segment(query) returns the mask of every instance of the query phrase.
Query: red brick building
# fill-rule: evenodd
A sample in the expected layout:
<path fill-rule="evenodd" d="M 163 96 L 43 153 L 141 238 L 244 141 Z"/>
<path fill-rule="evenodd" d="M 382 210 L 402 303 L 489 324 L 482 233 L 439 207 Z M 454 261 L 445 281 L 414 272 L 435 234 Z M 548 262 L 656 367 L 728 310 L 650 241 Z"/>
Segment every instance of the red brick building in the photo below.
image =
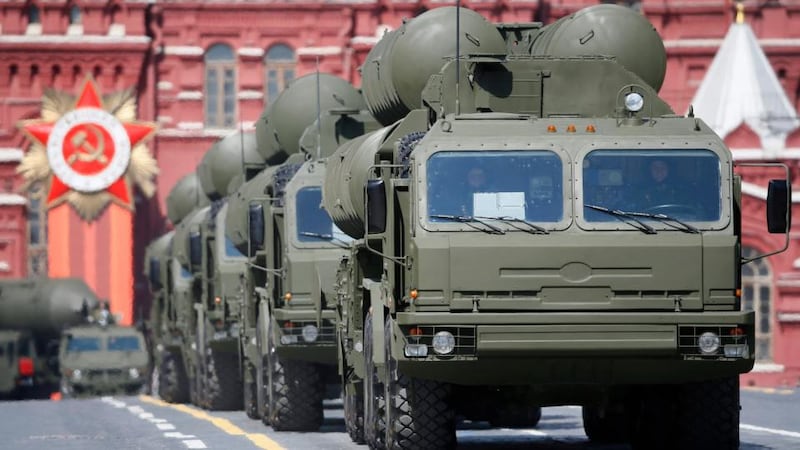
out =
<path fill-rule="evenodd" d="M 161 126 L 155 139 L 148 144 L 160 167 L 156 194 L 151 200 L 137 192 L 134 224 L 133 267 L 135 310 L 147 308 L 148 293 L 140 272 L 142 252 L 148 241 L 165 230 L 165 198 L 175 181 L 193 169 L 213 142 L 241 126 L 249 128 L 269 101 L 290 79 L 316 69 L 335 74 L 359 84 L 358 68 L 385 29 L 398 27 L 403 18 L 446 3 L 428 1 L 372 0 L 246 2 L 229 0 L 196 1 L 122 0 L 11 0 L 0 3 L 0 277 L 47 275 L 48 231 L 39 191 L 20 192 L 21 181 L 13 172 L 29 145 L 16 125 L 21 120 L 39 117 L 44 90 L 50 88 L 75 92 L 87 74 L 91 73 L 104 93 L 134 87 L 138 94 L 138 119 L 156 122 Z M 619 2 L 641 10 L 664 38 L 668 56 L 667 75 L 661 94 L 678 113 L 685 113 L 736 15 L 731 0 L 645 0 Z M 800 244 L 793 233 L 788 251 L 746 267 L 745 294 L 765 321 L 759 336 L 766 349 L 755 380 L 796 385 L 800 376 Z M 800 106 L 800 0 L 746 0 L 744 14 L 796 113 Z M 475 0 L 461 2 L 495 22 L 553 21 L 597 0 Z M 800 155 L 800 133 L 795 129 L 779 152 L 765 152 L 752 129 L 744 125 L 725 137 L 739 159 L 785 161 L 797 178 Z M 781 246 L 781 240 L 754 230 L 763 230 L 764 204 L 760 191 L 749 190 L 744 203 L 744 244 L 750 251 L 763 252 Z M 108 265 L 101 257 L 75 268 L 74 275 L 94 274 L 92 285 L 102 296 L 115 297 L 106 280 Z M 101 221 L 91 231 L 79 217 L 72 215 L 69 229 L 106 236 L 111 231 Z M 748 171 L 754 184 L 766 174 Z"/>

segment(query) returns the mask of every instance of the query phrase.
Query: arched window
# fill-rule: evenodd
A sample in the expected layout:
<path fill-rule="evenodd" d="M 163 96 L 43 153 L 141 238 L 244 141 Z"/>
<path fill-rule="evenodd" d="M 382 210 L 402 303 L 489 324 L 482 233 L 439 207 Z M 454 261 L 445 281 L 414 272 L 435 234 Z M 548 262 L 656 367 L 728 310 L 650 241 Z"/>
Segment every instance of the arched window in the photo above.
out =
<path fill-rule="evenodd" d="M 72 5 L 69 10 L 69 24 L 72 25 L 76 25 L 81 24 L 81 13 L 80 8 L 76 5 Z"/>
<path fill-rule="evenodd" d="M 41 22 L 40 11 L 37 5 L 30 5 L 27 11 L 28 19 L 28 24 L 40 24 Z"/>
<path fill-rule="evenodd" d="M 296 63 L 294 51 L 288 46 L 282 44 L 278 44 L 271 47 L 267 52 L 264 59 L 266 79 L 265 97 L 264 99 L 266 104 L 275 99 L 286 86 L 294 79 Z"/>
<path fill-rule="evenodd" d="M 209 48 L 205 56 L 205 125 L 211 127 L 223 127 L 227 128 L 234 127 L 236 119 L 236 63 L 234 53 L 230 46 L 222 44 L 216 44 Z"/>
<path fill-rule="evenodd" d="M 771 297 L 772 275 L 771 270 L 766 259 L 762 258 L 744 265 L 742 269 L 742 309 L 746 311 L 755 311 L 756 339 L 755 357 L 760 361 L 772 361 L 772 318 Z M 745 258 L 749 258 L 759 255 L 757 251 L 751 248 L 744 248 L 742 253 Z"/>

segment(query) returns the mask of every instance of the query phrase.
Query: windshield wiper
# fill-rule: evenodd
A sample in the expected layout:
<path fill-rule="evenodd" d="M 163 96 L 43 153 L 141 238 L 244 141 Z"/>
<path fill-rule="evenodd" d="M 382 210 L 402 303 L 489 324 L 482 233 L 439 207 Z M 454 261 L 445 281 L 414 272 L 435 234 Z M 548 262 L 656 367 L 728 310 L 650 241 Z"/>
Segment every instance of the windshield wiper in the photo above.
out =
<path fill-rule="evenodd" d="M 448 220 L 467 224 L 469 226 L 477 230 L 485 232 L 489 234 L 505 234 L 505 231 L 498 227 L 482 220 L 479 218 L 471 216 L 443 215 L 439 214 L 433 214 L 428 217 Z M 487 228 L 482 228 L 474 224 L 478 223 Z"/>
<path fill-rule="evenodd" d="M 681 221 L 673 217 L 663 214 L 658 214 L 642 212 L 626 212 L 626 214 L 637 217 L 651 218 L 659 221 L 677 230 L 694 234 L 700 233 L 700 230 L 691 225 Z"/>
<path fill-rule="evenodd" d="M 546 229 L 527 220 L 508 216 L 500 216 L 496 217 L 484 216 L 475 216 L 476 218 L 490 220 L 496 220 L 505 223 L 518 230 L 533 234 L 550 234 Z M 527 225 L 527 228 L 516 225 L 520 223 Z"/>
<path fill-rule="evenodd" d="M 342 248 L 349 248 L 349 244 L 338 238 L 336 238 L 332 235 L 312 232 L 299 232 L 299 235 L 304 236 L 311 237 L 330 242 L 332 244 Z"/>
<path fill-rule="evenodd" d="M 596 205 L 588 204 L 584 204 L 585 207 L 611 215 L 623 222 L 628 224 L 641 231 L 646 234 L 657 234 L 656 230 L 650 226 L 637 219 L 635 215 L 621 210 L 612 210 L 608 208 Z"/>

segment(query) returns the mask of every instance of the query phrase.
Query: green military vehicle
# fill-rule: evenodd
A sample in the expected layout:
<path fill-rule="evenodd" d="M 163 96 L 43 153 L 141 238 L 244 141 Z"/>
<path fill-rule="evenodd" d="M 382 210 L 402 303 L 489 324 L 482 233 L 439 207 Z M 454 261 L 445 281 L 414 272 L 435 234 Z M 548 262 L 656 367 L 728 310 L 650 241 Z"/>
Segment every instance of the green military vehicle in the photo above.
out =
<path fill-rule="evenodd" d="M 81 279 L 71 278 L 55 278 L 51 279 L 25 279 L 0 281 L 0 398 L 14 398 L 45 397 L 58 389 L 59 378 L 58 353 L 59 336 L 64 328 L 86 322 L 88 314 L 97 308 L 99 303 L 95 295 Z"/>
<path fill-rule="evenodd" d="M 250 255 L 251 263 L 246 279 L 246 293 L 242 346 L 245 365 L 245 409 L 251 418 L 260 418 L 276 430 L 311 431 L 321 427 L 323 415 L 322 405 L 326 384 L 338 384 L 336 373 L 336 354 L 332 286 L 339 260 L 343 254 L 343 245 L 329 217 L 321 207 L 321 185 L 325 171 L 325 162 L 319 158 L 330 155 L 339 144 L 363 133 L 373 120 L 360 111 L 365 107 L 360 93 L 345 81 L 331 75 L 318 73 L 298 78 L 275 100 L 257 125 L 258 147 L 277 148 L 291 155 L 285 163 L 268 168 L 242 185 L 230 200 L 226 226 L 227 237 L 243 254 Z"/>
<path fill-rule="evenodd" d="M 186 364 L 183 351 L 184 343 L 188 338 L 188 330 L 193 329 L 195 313 L 192 298 L 192 276 L 173 256 L 173 246 L 175 231 L 173 230 L 154 240 L 147 248 L 145 258 L 145 274 L 148 278 L 153 298 L 148 328 L 150 332 L 149 343 L 153 359 L 152 388 L 163 400 L 174 403 L 184 403 L 190 400 L 189 382 L 187 372 L 192 366 Z M 202 208 L 210 203 L 203 191 L 194 172 L 180 179 L 167 196 L 167 216 L 173 224 L 178 225 L 196 208 Z"/>
<path fill-rule="evenodd" d="M 739 448 L 739 376 L 754 365 L 754 313 L 740 310 L 741 182 L 726 144 L 698 117 L 676 115 L 657 93 L 665 73 L 665 48 L 652 26 L 639 14 L 613 4 L 589 7 L 546 27 L 535 24 L 493 26 L 475 12 L 447 7 L 429 11 L 384 36 L 368 56 L 363 73 L 364 94 L 370 110 L 386 127 L 343 145 L 328 161 L 322 201 L 337 227 L 355 240 L 337 275 L 337 308 L 347 429 L 356 440 L 365 439 L 372 448 L 413 449 L 449 448 L 455 444 L 455 421 L 458 416 L 505 426 L 525 426 L 537 423 L 542 405 L 582 405 L 585 431 L 593 442 L 627 441 L 635 448 Z M 789 180 L 772 180 L 767 201 L 769 232 L 786 233 L 789 223 Z"/>
<path fill-rule="evenodd" d="M 149 356 L 144 336 L 140 331 L 134 328 L 115 325 L 112 321 L 102 319 L 95 323 L 68 328 L 63 332 L 59 348 L 59 364 L 61 376 L 60 387 L 61 394 L 66 398 L 121 394 L 132 395 L 143 391 L 147 382 Z"/>

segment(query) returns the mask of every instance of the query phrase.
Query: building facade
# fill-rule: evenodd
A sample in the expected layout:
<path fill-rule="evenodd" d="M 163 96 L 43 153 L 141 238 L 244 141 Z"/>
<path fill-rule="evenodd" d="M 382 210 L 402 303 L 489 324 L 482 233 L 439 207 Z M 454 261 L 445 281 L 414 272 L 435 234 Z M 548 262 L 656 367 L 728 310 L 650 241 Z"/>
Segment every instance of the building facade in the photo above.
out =
<path fill-rule="evenodd" d="M 47 230 L 47 214 L 42 207 L 40 185 L 21 191 L 22 181 L 14 171 L 29 145 L 17 125 L 21 120 L 39 118 L 45 89 L 75 92 L 89 73 L 105 93 L 130 88 L 137 90 L 138 119 L 159 123 L 159 132 L 148 145 L 160 169 L 154 198 L 135 193 L 136 212 L 133 221 L 133 315 L 148 308 L 149 296 L 141 271 L 144 246 L 170 226 L 165 219 L 165 198 L 178 178 L 194 170 L 206 150 L 218 139 L 239 128 L 249 129 L 265 107 L 291 79 L 318 69 L 360 84 L 359 68 L 384 31 L 398 27 L 403 19 L 448 3 L 425 0 L 252 1 L 70 0 L 11 0 L 0 2 L 0 278 L 48 275 L 47 250 L 60 236 Z M 745 266 L 743 277 L 743 302 L 757 310 L 759 318 L 759 369 L 748 382 L 796 385 L 800 379 L 800 244 L 793 232 L 787 251 Z M 737 12 L 731 0 L 647 0 L 618 2 L 640 10 L 663 36 L 668 57 L 667 75 L 660 93 L 680 115 L 686 112 Z M 800 0 L 744 1 L 746 19 L 756 36 L 796 113 L 800 108 Z M 461 3 L 495 22 L 554 21 L 598 0 L 474 0 Z M 765 152 L 753 130 L 744 125 L 724 138 L 740 160 L 787 162 L 795 179 L 799 176 L 800 132 L 792 132 L 779 152 Z M 783 246 L 782 238 L 764 234 L 765 203 L 761 191 L 751 190 L 743 201 L 743 245 L 748 253 L 763 253 Z M 102 297 L 115 297 L 106 280 L 109 264 L 95 256 L 92 270 L 83 257 L 73 275 L 95 274 L 91 284 Z M 110 225 L 90 225 L 74 214 L 69 220 L 75 230 L 95 226 L 92 233 L 110 233 Z M 774 174 L 762 170 L 748 170 L 745 175 L 755 184 Z"/>

